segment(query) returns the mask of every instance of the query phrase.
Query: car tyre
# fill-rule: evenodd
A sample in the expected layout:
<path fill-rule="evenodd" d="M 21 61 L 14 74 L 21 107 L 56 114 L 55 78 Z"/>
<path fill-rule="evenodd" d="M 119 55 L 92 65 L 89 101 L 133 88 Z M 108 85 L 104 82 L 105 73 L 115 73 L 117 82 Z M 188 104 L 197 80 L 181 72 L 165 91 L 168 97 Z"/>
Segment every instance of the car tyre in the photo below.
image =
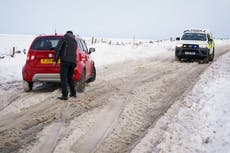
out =
<path fill-rule="evenodd" d="M 32 90 L 33 86 L 33 82 L 28 82 L 23 80 L 23 88 L 25 92 L 28 92 Z"/>
<path fill-rule="evenodd" d="M 96 80 L 96 69 L 94 65 L 93 66 L 91 77 L 87 80 L 87 84 L 88 83 L 92 82 Z"/>
<path fill-rule="evenodd" d="M 81 92 L 80 93 L 84 92 L 85 88 L 85 76 L 86 74 L 84 69 L 83 71 L 80 79 L 77 83 L 77 92 Z"/>

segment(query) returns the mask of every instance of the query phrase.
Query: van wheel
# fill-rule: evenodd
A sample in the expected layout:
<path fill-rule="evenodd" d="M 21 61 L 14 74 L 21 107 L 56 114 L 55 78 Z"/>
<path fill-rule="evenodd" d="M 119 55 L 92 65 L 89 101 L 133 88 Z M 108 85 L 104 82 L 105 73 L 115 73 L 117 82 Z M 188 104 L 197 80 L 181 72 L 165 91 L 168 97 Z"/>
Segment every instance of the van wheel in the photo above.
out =
<path fill-rule="evenodd" d="M 80 80 L 77 82 L 77 92 L 84 92 L 85 88 L 85 70 L 83 70 Z"/>
<path fill-rule="evenodd" d="M 23 80 L 23 88 L 25 92 L 27 92 L 31 91 L 33 86 L 33 82 L 28 82 Z"/>
<path fill-rule="evenodd" d="M 210 60 L 211 57 L 210 52 L 209 50 L 208 53 L 207 58 L 206 56 L 203 60 L 204 63 L 208 64 Z"/>
<path fill-rule="evenodd" d="M 93 68 L 91 76 L 87 81 L 87 83 L 88 83 L 92 82 L 96 80 L 96 69 L 94 65 L 93 64 Z"/>
<path fill-rule="evenodd" d="M 215 53 L 215 50 L 213 48 L 213 52 L 210 56 L 209 61 L 213 61 L 214 59 L 215 54 L 214 56 Z"/>
<path fill-rule="evenodd" d="M 202 62 L 204 62 L 201 64 L 205 63 L 208 64 L 209 62 L 209 57 L 205 57 L 207 58 L 204 58 Z"/>

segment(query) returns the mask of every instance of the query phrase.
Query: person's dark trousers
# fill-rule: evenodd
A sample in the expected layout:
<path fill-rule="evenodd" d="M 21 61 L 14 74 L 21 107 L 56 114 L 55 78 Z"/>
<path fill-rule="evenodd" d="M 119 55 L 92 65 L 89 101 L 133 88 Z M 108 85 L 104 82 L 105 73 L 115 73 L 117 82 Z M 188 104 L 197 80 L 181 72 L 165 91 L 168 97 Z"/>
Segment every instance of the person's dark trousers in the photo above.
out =
<path fill-rule="evenodd" d="M 68 96 L 67 83 L 68 82 L 70 89 L 70 95 L 75 96 L 76 96 L 76 92 L 74 84 L 74 80 L 73 82 L 72 77 L 74 73 L 74 69 L 76 65 L 74 63 L 62 62 L 61 61 L 60 74 L 61 81 L 62 95 L 63 97 L 67 97 Z"/>

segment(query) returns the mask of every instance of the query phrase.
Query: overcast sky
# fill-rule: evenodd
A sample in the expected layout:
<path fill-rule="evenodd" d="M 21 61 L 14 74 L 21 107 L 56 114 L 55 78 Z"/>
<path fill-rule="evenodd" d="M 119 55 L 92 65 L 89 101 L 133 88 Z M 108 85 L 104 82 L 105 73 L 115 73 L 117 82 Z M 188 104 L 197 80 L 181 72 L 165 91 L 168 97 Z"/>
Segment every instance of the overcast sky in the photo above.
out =
<path fill-rule="evenodd" d="M 131 38 L 134 36 L 137 38 L 164 39 L 164 38 L 175 37 L 181 34 L 184 29 L 189 28 L 199 28 L 208 29 L 213 33 L 214 37 L 230 37 L 230 0 L 1 0 L 0 11 L 0 33 L 9 34 L 47 34 L 54 33 L 56 27 L 58 33 L 63 33 L 68 30 L 72 30 L 82 36 L 112 37 Z"/>

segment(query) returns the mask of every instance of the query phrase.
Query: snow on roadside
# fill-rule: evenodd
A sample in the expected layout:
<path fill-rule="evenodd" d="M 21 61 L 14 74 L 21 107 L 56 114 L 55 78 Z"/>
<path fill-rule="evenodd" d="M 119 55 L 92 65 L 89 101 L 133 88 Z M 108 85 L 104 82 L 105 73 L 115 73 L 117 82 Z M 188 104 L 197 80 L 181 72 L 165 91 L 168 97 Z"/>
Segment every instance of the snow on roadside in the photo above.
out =
<path fill-rule="evenodd" d="M 15 54 L 15 57 L 13 58 L 9 56 L 7 56 L 3 59 L 0 59 L 0 82 L 6 82 L 18 80 L 22 80 L 22 68 L 26 60 L 26 55 L 22 54 Z"/>
<path fill-rule="evenodd" d="M 156 124 L 153 128 L 149 130 L 147 134 L 133 150 L 132 153 L 167 153 L 171 152 L 182 153 L 230 153 L 230 79 L 230 52 L 221 57 L 214 63 L 210 66 L 206 72 L 202 74 L 199 80 L 193 88 L 192 90 L 187 93 L 182 101 L 178 100 L 160 120 Z"/>

